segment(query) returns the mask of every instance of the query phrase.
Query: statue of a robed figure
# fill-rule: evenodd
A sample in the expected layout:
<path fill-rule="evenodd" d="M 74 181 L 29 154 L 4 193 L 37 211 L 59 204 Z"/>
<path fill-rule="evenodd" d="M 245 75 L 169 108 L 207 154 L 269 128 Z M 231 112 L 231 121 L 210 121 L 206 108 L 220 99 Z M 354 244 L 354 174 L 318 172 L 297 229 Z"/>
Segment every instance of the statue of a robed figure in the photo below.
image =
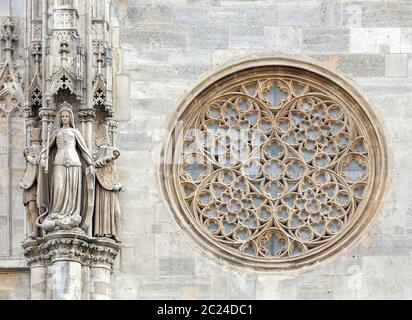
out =
<path fill-rule="evenodd" d="M 71 230 L 80 228 L 86 231 L 92 221 L 94 202 L 94 169 L 92 156 L 80 132 L 75 128 L 73 113 L 68 103 L 63 103 L 57 114 L 57 126 L 52 132 L 48 131 L 47 145 L 40 153 L 40 167 L 38 181 L 37 201 L 40 211 L 40 226 L 46 232 L 57 230 Z"/>
<path fill-rule="evenodd" d="M 114 136 L 109 134 L 108 126 L 114 124 L 100 114 L 95 117 L 100 120 L 92 127 L 90 121 L 84 124 L 82 132 L 76 129 L 74 114 L 70 105 L 66 101 L 60 105 L 54 120 L 54 129 L 51 125 L 30 129 L 31 143 L 25 150 L 26 168 L 24 177 L 20 185 L 23 190 L 23 199 L 27 214 L 28 226 L 28 237 L 21 243 L 31 271 L 33 287 L 41 287 L 36 294 L 36 298 L 50 293 L 53 299 L 79 299 L 89 296 L 95 298 L 107 297 L 110 280 L 110 272 L 120 249 L 118 237 L 120 208 L 117 196 L 121 186 L 114 162 L 120 155 L 119 150 L 113 146 Z M 93 127 L 95 128 L 94 143 L 87 145 L 82 135 L 83 131 L 86 138 L 93 138 Z M 87 273 L 83 272 L 83 267 L 87 267 Z M 92 149 L 96 147 L 92 157 Z M 50 122 L 54 119 L 46 118 Z"/>
<path fill-rule="evenodd" d="M 121 189 L 121 185 L 114 162 L 119 157 L 120 153 L 118 149 L 110 145 L 107 125 L 101 124 L 97 129 L 96 143 L 98 150 L 96 158 L 94 162 L 96 169 L 96 183 L 95 206 L 95 211 L 93 221 L 93 236 L 98 237 L 107 237 L 117 240 L 120 210 L 117 193 Z"/>
<path fill-rule="evenodd" d="M 23 198 L 27 214 L 29 238 L 34 239 L 40 236 L 39 227 L 46 234 L 53 231 L 64 230 L 84 231 L 96 238 L 110 238 L 118 241 L 120 208 L 117 195 L 121 189 L 121 185 L 114 162 L 120 155 L 119 150 L 111 144 L 107 125 L 103 122 L 97 125 L 95 141 L 97 151 L 94 158 L 80 133 L 75 127 L 73 111 L 68 103 L 64 102 L 61 106 L 56 116 L 56 127 L 48 130 L 44 148 L 41 150 L 41 132 L 40 128 L 31 129 L 31 145 L 25 151 L 24 155 L 27 163 L 25 174 L 20 186 L 23 190 Z"/>
<path fill-rule="evenodd" d="M 26 169 L 22 180 L 19 185 L 23 192 L 23 203 L 26 209 L 27 227 L 28 238 L 34 239 L 39 236 L 39 229 L 36 223 L 38 218 L 37 195 L 38 166 L 40 151 L 41 153 L 41 132 L 40 128 L 33 128 L 30 132 L 30 141 L 31 145 L 25 149 L 23 155 L 26 161 Z"/>

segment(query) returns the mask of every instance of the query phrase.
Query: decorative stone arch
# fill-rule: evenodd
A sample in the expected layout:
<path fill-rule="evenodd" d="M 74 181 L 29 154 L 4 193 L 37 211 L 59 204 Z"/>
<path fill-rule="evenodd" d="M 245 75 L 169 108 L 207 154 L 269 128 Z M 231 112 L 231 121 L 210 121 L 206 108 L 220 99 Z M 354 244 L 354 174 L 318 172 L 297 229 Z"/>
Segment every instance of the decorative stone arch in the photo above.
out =
<path fill-rule="evenodd" d="M 106 90 L 107 90 L 105 82 L 102 76 L 101 75 L 97 75 L 95 80 L 93 82 L 93 90 L 92 88 L 93 96 L 93 104 L 94 108 L 101 108 L 105 109 L 106 101 Z"/>
<path fill-rule="evenodd" d="M 16 78 L 16 76 L 10 63 L 6 63 L 2 69 L 0 76 L 0 95 L 4 96 L 8 95 L 12 95 L 13 96 L 17 99 L 19 103 L 23 103 L 24 99 L 23 92 L 21 86 Z"/>
<path fill-rule="evenodd" d="M 42 105 L 42 98 L 43 94 L 42 89 L 42 82 L 39 73 L 36 73 L 34 76 L 29 88 L 29 101 L 30 103 L 28 113 L 29 111 L 29 117 L 38 119 L 38 112 Z"/>
<path fill-rule="evenodd" d="M 276 56 L 246 59 L 208 74 L 198 81 L 180 101 L 167 126 L 169 133 L 162 148 L 158 177 L 163 196 L 179 225 L 201 250 L 208 255 L 231 264 L 266 271 L 291 270 L 315 265 L 336 256 L 359 237 L 377 214 L 388 183 L 388 152 L 382 127 L 371 106 L 350 81 L 313 61 L 294 57 Z M 232 144 L 223 143 L 233 128 L 243 128 L 246 132 L 247 157 L 231 157 Z"/>
<path fill-rule="evenodd" d="M 51 84 L 51 95 L 57 94 L 59 90 L 67 90 L 72 94 L 77 94 L 76 85 L 75 86 L 76 83 L 74 77 L 71 73 L 70 71 L 65 68 L 62 68 L 53 78 L 53 80 Z"/>

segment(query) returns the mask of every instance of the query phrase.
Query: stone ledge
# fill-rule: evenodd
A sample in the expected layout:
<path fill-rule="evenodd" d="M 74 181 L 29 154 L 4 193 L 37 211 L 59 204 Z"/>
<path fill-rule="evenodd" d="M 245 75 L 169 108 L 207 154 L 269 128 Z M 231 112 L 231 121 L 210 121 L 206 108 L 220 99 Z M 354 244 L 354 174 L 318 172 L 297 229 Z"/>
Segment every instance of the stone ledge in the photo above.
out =
<path fill-rule="evenodd" d="M 6 258 L 2 258 L 4 259 L 0 259 L 0 273 L 14 271 L 20 271 L 20 272 L 29 270 L 29 268 L 25 259 L 23 258 L 12 258 L 8 259 Z"/>

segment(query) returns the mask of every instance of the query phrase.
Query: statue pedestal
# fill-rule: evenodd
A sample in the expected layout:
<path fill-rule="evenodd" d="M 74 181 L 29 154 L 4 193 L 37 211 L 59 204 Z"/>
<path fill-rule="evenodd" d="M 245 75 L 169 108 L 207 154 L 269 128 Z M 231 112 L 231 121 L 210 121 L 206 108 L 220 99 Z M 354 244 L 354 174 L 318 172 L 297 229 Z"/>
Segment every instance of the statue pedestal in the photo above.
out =
<path fill-rule="evenodd" d="M 57 231 L 35 240 L 26 240 L 22 245 L 25 255 L 28 259 L 28 264 L 31 270 L 31 298 L 41 300 L 50 299 L 54 300 L 109 299 L 110 295 L 111 272 L 114 261 L 119 251 L 119 244 L 114 240 L 103 238 L 91 238 L 81 232 L 71 231 Z"/>

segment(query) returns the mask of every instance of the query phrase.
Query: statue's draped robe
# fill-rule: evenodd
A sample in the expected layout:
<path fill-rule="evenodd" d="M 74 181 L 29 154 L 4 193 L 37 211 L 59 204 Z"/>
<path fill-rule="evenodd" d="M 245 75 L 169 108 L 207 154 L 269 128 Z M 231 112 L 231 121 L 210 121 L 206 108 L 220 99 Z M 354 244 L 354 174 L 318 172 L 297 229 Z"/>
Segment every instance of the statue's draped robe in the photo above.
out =
<path fill-rule="evenodd" d="M 91 155 L 85 142 L 79 131 L 73 128 L 65 129 L 60 128 L 52 133 L 49 144 L 49 150 L 48 165 L 49 173 L 47 174 L 42 170 L 39 171 L 37 202 L 42 213 L 46 211 L 53 218 L 63 221 L 70 220 L 70 218 L 81 218 L 80 227 L 86 231 L 92 220 L 94 201 L 94 177 L 87 167 L 93 164 Z M 63 134 L 63 130 L 70 130 L 69 137 L 65 137 L 68 142 L 74 145 L 80 160 L 80 164 L 68 165 L 55 164 L 55 160 L 58 148 L 66 148 L 63 144 L 58 145 L 57 140 L 57 136 Z M 47 151 L 47 147 L 41 151 L 41 157 L 44 158 Z"/>
<path fill-rule="evenodd" d="M 37 186 L 38 166 L 27 161 L 26 163 L 26 167 L 22 181 L 20 182 L 20 186 L 23 190 L 23 202 L 25 206 L 28 202 L 32 201 L 36 201 Z M 29 147 L 29 156 L 35 156 L 37 157 L 40 153 L 40 145 L 33 145 Z"/>
<path fill-rule="evenodd" d="M 120 181 L 113 160 L 115 158 L 113 154 L 117 149 L 110 147 L 101 147 L 99 151 L 98 158 L 102 159 L 103 158 L 107 159 L 106 164 L 100 167 L 96 167 L 96 185 L 95 208 L 93 228 L 93 235 L 96 237 L 104 237 L 102 236 L 115 237 L 118 235 L 118 227 L 120 211 L 120 208 L 117 196 L 117 192 L 121 187 Z"/>

